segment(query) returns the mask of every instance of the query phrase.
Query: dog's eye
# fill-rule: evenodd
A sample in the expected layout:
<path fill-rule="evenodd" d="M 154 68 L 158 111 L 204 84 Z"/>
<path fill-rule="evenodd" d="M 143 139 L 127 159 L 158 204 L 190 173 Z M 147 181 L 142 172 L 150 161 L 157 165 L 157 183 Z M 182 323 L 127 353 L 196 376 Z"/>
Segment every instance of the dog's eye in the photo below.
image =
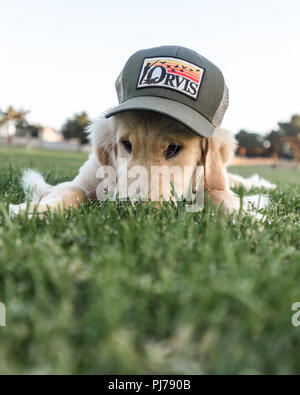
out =
<path fill-rule="evenodd" d="M 127 141 L 123 141 L 122 143 L 125 149 L 128 153 L 131 153 L 132 151 L 132 143 L 131 145 L 130 141 L 126 140 Z"/>
<path fill-rule="evenodd" d="M 170 144 L 167 149 L 164 153 L 166 159 L 169 159 L 177 155 L 183 148 L 182 146 L 174 144 Z"/>

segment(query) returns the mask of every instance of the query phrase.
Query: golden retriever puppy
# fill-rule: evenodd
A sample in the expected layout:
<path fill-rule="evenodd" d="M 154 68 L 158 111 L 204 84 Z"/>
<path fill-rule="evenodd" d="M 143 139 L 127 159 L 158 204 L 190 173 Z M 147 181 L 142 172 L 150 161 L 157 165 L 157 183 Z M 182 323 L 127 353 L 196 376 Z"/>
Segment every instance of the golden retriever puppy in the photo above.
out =
<path fill-rule="evenodd" d="M 10 206 L 12 216 L 29 208 L 29 215 L 35 210 L 40 214 L 49 209 L 53 211 L 76 206 L 87 199 L 124 199 L 177 200 L 196 201 L 191 210 L 197 210 L 204 204 L 204 189 L 217 206 L 222 205 L 225 211 L 232 212 L 240 209 L 240 198 L 231 191 L 230 183 L 236 185 L 243 184 L 249 188 L 253 185 L 274 188 L 264 180 L 254 179 L 246 181 L 238 177 L 227 174 L 226 167 L 233 157 L 235 149 L 235 139 L 220 127 L 229 103 L 229 94 L 222 72 L 211 62 L 196 52 L 184 47 L 176 46 L 163 46 L 139 51 L 131 55 L 115 84 L 120 106 L 110 109 L 100 120 L 95 122 L 88 130 L 92 148 L 92 153 L 73 181 L 54 186 L 48 185 L 38 173 L 31 171 L 24 172 L 23 185 L 31 204 L 25 203 L 18 206 Z M 243 204 L 243 208 L 247 210 L 250 201 L 266 205 L 267 199 L 248 198 Z"/>
<path fill-rule="evenodd" d="M 155 201 L 175 199 L 173 195 L 187 200 L 196 184 L 196 168 L 204 170 L 199 172 L 201 180 L 200 184 L 206 191 L 216 206 L 221 206 L 228 212 L 238 211 L 240 207 L 240 198 L 230 190 L 231 181 L 236 185 L 243 185 L 248 188 L 260 186 L 273 189 L 273 185 L 262 179 L 257 179 L 253 182 L 228 174 L 225 167 L 233 158 L 236 145 L 235 139 L 227 132 L 221 129 L 216 129 L 212 138 L 200 137 L 176 121 L 164 115 L 148 111 L 128 111 L 114 116 L 108 119 L 104 117 L 93 123 L 88 129 L 92 150 L 89 158 L 73 181 L 63 183 L 56 186 L 49 186 L 39 173 L 29 170 L 24 173 L 22 183 L 30 201 L 16 206 L 11 204 L 10 211 L 12 215 L 28 210 L 29 215 L 35 212 L 41 214 L 49 210 L 56 211 L 71 207 L 76 207 L 86 200 L 113 198 L 136 198 Z M 248 202 L 258 202 L 258 197 L 244 199 L 244 209 L 248 209 Z M 261 198 L 260 207 L 264 206 L 267 202 L 266 198 Z"/>

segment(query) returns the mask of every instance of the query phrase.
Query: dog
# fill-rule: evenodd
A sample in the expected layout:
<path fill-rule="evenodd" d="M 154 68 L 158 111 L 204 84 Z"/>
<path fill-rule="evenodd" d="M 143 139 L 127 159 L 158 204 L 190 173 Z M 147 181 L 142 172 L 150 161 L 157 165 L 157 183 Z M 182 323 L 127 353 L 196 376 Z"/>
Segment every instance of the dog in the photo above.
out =
<path fill-rule="evenodd" d="M 28 197 L 28 201 L 22 204 L 10 206 L 10 214 L 13 216 L 22 212 L 27 212 L 30 216 L 35 212 L 41 215 L 48 211 L 58 211 L 72 207 L 78 207 L 83 201 L 102 199 L 110 186 L 111 195 L 115 196 L 119 185 L 125 182 L 129 189 L 136 179 L 128 177 L 130 171 L 138 166 L 146 170 L 147 177 L 146 184 L 150 186 L 152 169 L 164 167 L 168 169 L 175 168 L 181 170 L 180 175 L 184 175 L 184 168 L 190 168 L 188 183 L 181 177 L 173 178 L 174 183 L 170 182 L 163 183 L 160 177 L 155 195 L 151 194 L 149 186 L 148 193 L 149 200 L 168 200 L 172 199 L 173 188 L 181 191 L 183 198 L 188 196 L 191 183 L 195 186 L 194 171 L 200 163 L 203 167 L 204 189 L 215 205 L 220 206 L 229 214 L 240 210 L 241 199 L 231 190 L 232 186 L 242 186 L 248 190 L 254 187 L 262 187 L 266 189 L 272 189 L 276 186 L 257 176 L 249 180 L 228 173 L 226 167 L 233 159 L 236 147 L 236 141 L 230 133 L 220 128 L 215 129 L 213 137 L 209 138 L 200 137 L 178 122 L 167 116 L 149 111 L 128 111 L 114 116 L 108 119 L 103 116 L 89 127 L 87 131 L 90 140 L 92 151 L 86 163 L 82 166 L 74 180 L 54 186 L 48 185 L 40 174 L 32 170 L 25 171 L 22 180 L 23 187 Z M 244 198 L 243 206 L 244 210 L 264 208 L 268 202 L 268 197 L 251 196 Z M 107 180 L 102 188 L 103 179 L 97 176 L 97 172 L 103 168 L 110 168 L 116 171 L 116 177 Z M 126 165 L 126 169 L 117 167 L 121 158 Z"/>
<path fill-rule="evenodd" d="M 54 211 L 77 206 L 86 200 L 102 200 L 106 198 L 165 200 L 191 200 L 194 193 L 199 208 L 202 202 L 200 190 L 206 190 L 213 203 L 230 213 L 251 207 L 258 209 L 265 206 L 268 201 L 266 197 L 253 197 L 245 199 L 241 208 L 241 200 L 229 187 L 242 185 L 249 189 L 253 186 L 271 188 L 275 186 L 257 177 L 247 180 L 228 174 L 226 168 L 233 158 L 237 143 L 231 135 L 220 127 L 229 103 L 229 92 L 222 73 L 216 66 L 204 57 L 187 48 L 178 46 L 163 46 L 139 51 L 131 56 L 117 79 L 116 84 L 119 106 L 108 110 L 100 119 L 92 124 L 87 131 L 91 143 L 92 153 L 73 181 L 53 186 L 48 185 L 40 174 L 31 170 L 24 173 L 22 182 L 28 201 L 18 206 L 10 205 L 11 216 L 26 211 L 31 215 L 34 211 L 41 215 L 48 210 Z"/>

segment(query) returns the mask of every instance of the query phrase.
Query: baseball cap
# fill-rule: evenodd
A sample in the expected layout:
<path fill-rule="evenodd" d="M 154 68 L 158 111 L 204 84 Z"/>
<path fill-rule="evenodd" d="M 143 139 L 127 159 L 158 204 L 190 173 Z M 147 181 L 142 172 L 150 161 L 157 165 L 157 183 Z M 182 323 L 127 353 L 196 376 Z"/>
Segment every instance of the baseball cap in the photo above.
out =
<path fill-rule="evenodd" d="M 167 115 L 184 125 L 197 134 L 203 137 L 211 137 L 215 129 L 220 126 L 229 104 L 229 96 L 222 72 L 211 62 L 196 52 L 187 48 L 179 46 L 162 46 L 138 51 L 130 57 L 116 82 L 116 89 L 119 102 L 118 106 L 108 111 L 105 115 L 106 119 L 121 112 L 136 110 L 147 110 Z"/>

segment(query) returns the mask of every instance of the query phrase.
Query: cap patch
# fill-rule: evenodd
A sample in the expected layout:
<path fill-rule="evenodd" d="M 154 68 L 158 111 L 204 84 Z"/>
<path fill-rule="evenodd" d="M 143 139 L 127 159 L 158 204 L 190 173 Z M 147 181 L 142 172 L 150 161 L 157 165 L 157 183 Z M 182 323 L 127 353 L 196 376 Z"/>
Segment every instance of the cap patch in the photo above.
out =
<path fill-rule="evenodd" d="M 155 58 L 145 58 L 138 81 L 137 88 L 161 87 L 178 91 L 194 99 L 197 99 L 199 91 L 205 71 L 204 69 L 198 66 L 180 59 L 168 57 L 166 58 L 159 57 Z"/>

